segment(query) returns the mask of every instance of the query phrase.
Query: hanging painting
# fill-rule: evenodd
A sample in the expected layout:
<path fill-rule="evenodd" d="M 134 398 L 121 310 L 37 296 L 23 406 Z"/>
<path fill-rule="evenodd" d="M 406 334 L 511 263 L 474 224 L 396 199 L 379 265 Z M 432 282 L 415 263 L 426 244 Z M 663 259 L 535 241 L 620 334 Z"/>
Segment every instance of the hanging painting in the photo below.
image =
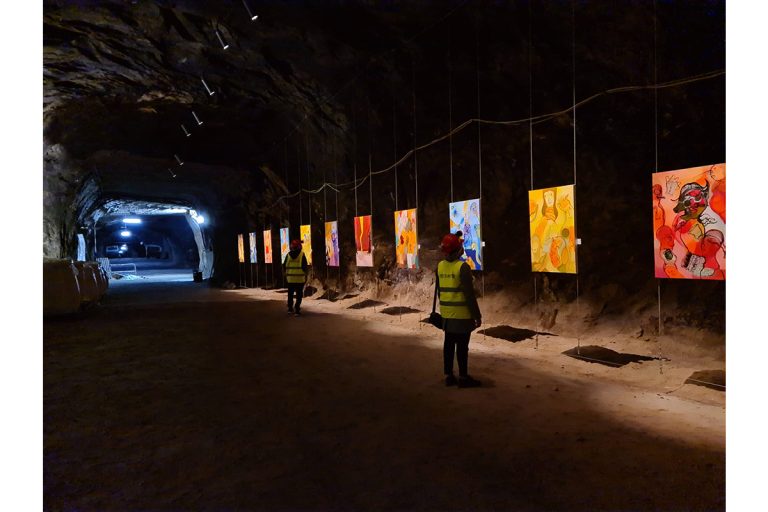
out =
<path fill-rule="evenodd" d="M 397 264 L 398 268 L 418 268 L 418 251 L 417 228 L 417 209 L 394 211 L 395 221 L 395 240 Z"/>
<path fill-rule="evenodd" d="M 241 264 L 245 262 L 244 249 L 244 239 L 242 234 L 238 234 L 238 240 L 237 238 L 238 246 L 238 260 Z"/>
<path fill-rule="evenodd" d="M 265 263 L 270 264 L 272 263 L 272 249 L 271 230 L 264 230 L 263 233 L 264 245 Z"/>
<path fill-rule="evenodd" d="M 482 245 L 480 217 L 480 199 L 473 199 L 464 201 L 454 202 L 449 204 L 450 227 L 450 233 L 462 232 L 464 253 L 461 257 L 462 260 L 467 262 L 472 270 L 482 270 Z"/>
<path fill-rule="evenodd" d="M 726 164 L 718 164 L 671 171 L 654 173 L 652 179 L 653 203 L 655 278 L 672 278 L 725 280 L 725 213 Z"/>
<path fill-rule="evenodd" d="M 358 267 L 373 267 L 372 225 L 372 220 L 370 215 L 354 217 L 354 228 L 356 248 L 356 263 Z"/>
<path fill-rule="evenodd" d="M 338 227 L 337 221 L 325 222 L 325 237 L 326 259 L 326 264 L 331 267 L 338 267 L 339 265 Z"/>
<path fill-rule="evenodd" d="M 300 225 L 300 234 L 302 242 L 302 250 L 307 260 L 307 264 L 310 265 L 312 264 L 312 256 L 311 233 L 311 225 Z"/>
<path fill-rule="evenodd" d="M 575 205 L 574 184 L 556 187 L 529 191 L 530 243 L 532 272 L 577 273 L 575 219 Z"/>
<path fill-rule="evenodd" d="M 289 252 L 289 243 L 290 245 L 289 236 L 289 228 L 282 228 L 279 230 L 280 236 L 280 244 L 281 258 L 281 262 L 284 262 L 286 257 Z"/>
<path fill-rule="evenodd" d="M 257 250 L 257 239 L 256 232 L 251 232 L 253 233 L 249 233 L 250 255 L 250 263 L 258 263 Z"/>

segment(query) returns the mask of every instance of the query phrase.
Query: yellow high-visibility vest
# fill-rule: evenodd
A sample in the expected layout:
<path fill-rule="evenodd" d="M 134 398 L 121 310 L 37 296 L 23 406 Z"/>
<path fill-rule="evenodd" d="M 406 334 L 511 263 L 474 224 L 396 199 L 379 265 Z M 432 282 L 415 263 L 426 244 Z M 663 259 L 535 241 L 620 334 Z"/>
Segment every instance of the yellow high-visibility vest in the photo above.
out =
<path fill-rule="evenodd" d="M 438 266 L 440 313 L 444 319 L 473 319 L 460 280 L 460 267 L 466 263 L 460 260 L 450 262 L 446 260 L 441 260 Z"/>
<path fill-rule="evenodd" d="M 300 252 L 296 258 L 292 258 L 289 253 L 286 257 L 286 282 L 292 284 L 304 284 L 306 275 L 302 266 L 302 262 L 303 252 Z"/>

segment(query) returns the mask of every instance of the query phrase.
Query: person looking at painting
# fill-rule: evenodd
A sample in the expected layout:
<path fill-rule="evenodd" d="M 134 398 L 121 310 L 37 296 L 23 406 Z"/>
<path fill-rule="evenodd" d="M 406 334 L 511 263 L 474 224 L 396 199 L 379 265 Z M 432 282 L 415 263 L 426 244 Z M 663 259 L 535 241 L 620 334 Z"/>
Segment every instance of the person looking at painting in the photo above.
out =
<path fill-rule="evenodd" d="M 477 387 L 482 383 L 468 374 L 468 347 L 472 331 L 481 326 L 481 313 L 474 292 L 471 269 L 468 264 L 460 259 L 463 252 L 463 243 L 459 234 L 448 234 L 444 236 L 440 248 L 446 257 L 437 265 L 436 282 L 445 337 L 444 342 L 444 370 L 446 386 L 458 385 L 458 387 Z M 454 353 L 458 362 L 459 374 L 458 380 L 453 373 Z"/>
<path fill-rule="evenodd" d="M 301 316 L 301 304 L 303 297 L 304 287 L 306 283 L 308 274 L 308 262 L 302 250 L 302 242 L 298 239 L 294 239 L 290 244 L 290 249 L 283 262 L 283 271 L 285 276 L 288 289 L 288 313 L 297 316 Z M 296 299 L 294 304 L 294 295 Z"/>

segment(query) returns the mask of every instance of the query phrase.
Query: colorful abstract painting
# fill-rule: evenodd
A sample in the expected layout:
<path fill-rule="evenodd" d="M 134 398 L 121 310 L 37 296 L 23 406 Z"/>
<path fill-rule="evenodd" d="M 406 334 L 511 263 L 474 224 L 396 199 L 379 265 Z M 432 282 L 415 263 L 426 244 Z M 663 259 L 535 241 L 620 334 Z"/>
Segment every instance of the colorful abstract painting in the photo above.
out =
<path fill-rule="evenodd" d="M 530 244 L 532 271 L 537 272 L 570 273 L 577 273 L 575 218 L 575 197 L 573 184 L 529 191 Z"/>
<path fill-rule="evenodd" d="M 725 280 L 726 164 L 711 165 L 664 172 L 654 173 L 652 179 L 655 277 L 668 278 Z"/>
<path fill-rule="evenodd" d="M 472 270 L 483 270 L 481 228 L 480 199 L 472 199 L 470 200 L 455 202 L 449 204 L 450 227 L 450 233 L 462 232 L 463 239 L 464 253 L 461 257 L 462 260 L 467 262 Z"/>
<path fill-rule="evenodd" d="M 312 255 L 311 232 L 311 225 L 300 225 L 300 235 L 302 242 L 302 250 L 307 260 L 307 265 L 312 265 Z"/>
<path fill-rule="evenodd" d="M 337 221 L 325 222 L 325 240 L 326 260 L 326 264 L 331 267 L 339 267 L 339 255 L 338 232 L 338 225 Z"/>
<path fill-rule="evenodd" d="M 280 240 L 281 262 L 284 262 L 286 257 L 288 254 L 290 249 L 289 248 L 290 243 L 289 236 L 290 238 L 289 232 L 289 228 L 281 228 L 279 231 L 280 236 Z"/>
<path fill-rule="evenodd" d="M 418 268 L 418 248 L 417 225 L 417 209 L 394 211 L 395 227 L 395 236 L 396 258 L 398 268 Z"/>
<path fill-rule="evenodd" d="M 265 263 L 270 264 L 272 263 L 272 241 L 271 230 L 263 230 L 264 247 L 264 251 L 265 257 L 264 259 Z"/>
<path fill-rule="evenodd" d="M 358 267 L 373 267 L 373 261 L 372 226 L 372 219 L 370 215 L 365 216 L 359 216 L 354 218 L 354 227 L 356 250 L 356 263 Z"/>
<path fill-rule="evenodd" d="M 258 259 L 257 242 L 256 232 L 251 232 L 253 233 L 249 233 L 250 253 L 250 263 L 258 263 Z"/>
<path fill-rule="evenodd" d="M 243 234 L 238 234 L 238 259 L 240 263 L 244 263 L 245 261 L 244 250 L 244 239 Z"/>

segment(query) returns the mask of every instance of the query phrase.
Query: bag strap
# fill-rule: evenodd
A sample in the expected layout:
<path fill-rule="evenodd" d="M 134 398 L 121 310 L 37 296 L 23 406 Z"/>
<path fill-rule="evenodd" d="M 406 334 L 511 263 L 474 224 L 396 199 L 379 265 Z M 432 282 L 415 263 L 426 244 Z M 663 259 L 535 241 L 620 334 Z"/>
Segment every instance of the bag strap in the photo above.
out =
<path fill-rule="evenodd" d="M 436 270 L 435 281 L 435 290 L 434 294 L 433 303 L 432 313 L 436 313 L 436 305 L 438 292 L 439 284 L 439 275 L 437 271 Z"/>

